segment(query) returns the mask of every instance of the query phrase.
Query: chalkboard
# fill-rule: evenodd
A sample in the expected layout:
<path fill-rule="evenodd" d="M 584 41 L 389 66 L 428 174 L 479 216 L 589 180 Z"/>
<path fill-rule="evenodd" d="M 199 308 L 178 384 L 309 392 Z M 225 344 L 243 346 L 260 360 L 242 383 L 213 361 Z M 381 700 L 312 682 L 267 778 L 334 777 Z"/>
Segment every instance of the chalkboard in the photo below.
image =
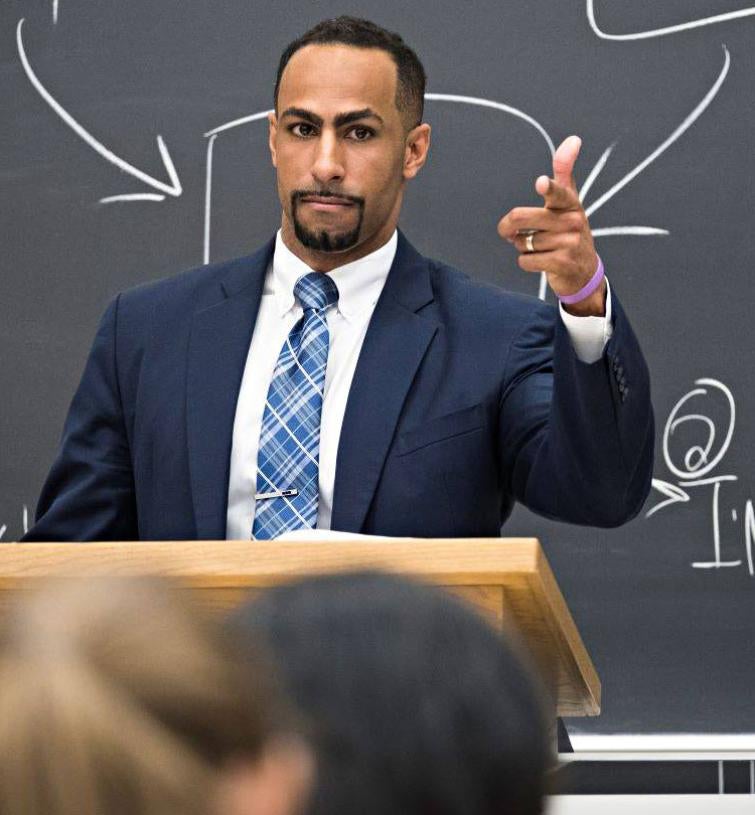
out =
<path fill-rule="evenodd" d="M 3 189 L 0 315 L 0 533 L 4 542 L 18 539 L 33 510 L 100 315 L 112 295 L 125 288 L 202 263 L 249 253 L 274 234 L 280 218 L 264 114 L 270 108 L 278 58 L 286 44 L 320 19 L 345 13 L 364 16 L 402 34 L 425 63 L 429 79 L 425 119 L 434 127 L 429 163 L 409 186 L 400 225 L 419 251 L 512 290 L 539 295 L 540 279 L 517 269 L 513 250 L 496 235 L 496 222 L 511 206 L 538 203 L 533 179 L 550 169 L 551 147 L 573 131 L 584 137 L 577 178 L 609 277 L 631 319 L 649 360 L 657 422 L 656 486 L 641 515 L 621 530 L 592 530 L 544 521 L 518 508 L 503 533 L 540 536 L 604 683 L 604 714 L 598 719 L 569 721 L 571 734 L 755 733 L 755 531 L 751 454 L 755 448 L 752 262 L 755 257 L 755 169 L 753 91 L 755 84 L 755 9 L 729 0 L 672 0 L 659 4 L 596 0 L 536 0 L 532 2 L 336 3 L 147 0 L 0 0 L 0 178 Z"/>

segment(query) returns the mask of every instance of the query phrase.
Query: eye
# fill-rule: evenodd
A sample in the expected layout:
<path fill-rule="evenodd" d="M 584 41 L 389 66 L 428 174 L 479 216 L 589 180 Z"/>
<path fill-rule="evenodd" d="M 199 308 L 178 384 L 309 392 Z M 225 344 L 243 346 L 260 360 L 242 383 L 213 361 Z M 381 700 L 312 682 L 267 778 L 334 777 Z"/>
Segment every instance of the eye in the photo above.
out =
<path fill-rule="evenodd" d="M 295 128 L 310 128 L 314 127 L 311 124 L 303 122 L 299 122 L 288 127 L 288 131 L 301 138 L 305 138 L 309 133 L 295 133 Z"/>
<path fill-rule="evenodd" d="M 355 126 L 350 132 L 354 134 L 363 134 L 362 136 L 358 136 L 354 139 L 357 141 L 364 141 L 368 140 L 375 135 L 373 130 L 367 127 L 361 126 Z"/>

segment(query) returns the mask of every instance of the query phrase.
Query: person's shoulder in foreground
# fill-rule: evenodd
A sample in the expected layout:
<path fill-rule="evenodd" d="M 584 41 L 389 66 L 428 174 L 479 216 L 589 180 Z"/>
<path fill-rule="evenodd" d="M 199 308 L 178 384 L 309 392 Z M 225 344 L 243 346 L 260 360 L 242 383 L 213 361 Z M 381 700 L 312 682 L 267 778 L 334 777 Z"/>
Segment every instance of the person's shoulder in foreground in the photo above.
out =
<path fill-rule="evenodd" d="M 270 590 L 232 615 L 230 627 L 253 643 L 262 638 L 279 664 L 284 684 L 310 724 L 319 770 L 308 815 L 355 812 L 361 815 L 501 815 L 536 815 L 542 811 L 547 769 L 552 760 L 547 734 L 548 705 L 544 692 L 521 653 L 477 613 L 441 589 L 376 571 L 309 578 Z"/>
<path fill-rule="evenodd" d="M 248 639 L 243 646 L 214 619 L 192 604 L 178 587 L 156 578 L 91 575 L 74 580 L 51 582 L 17 597 L 0 622 L 0 810 L 6 815 L 125 815 L 296 815 L 310 783 L 312 759 L 300 736 L 297 718 L 274 679 L 272 664 Z"/>

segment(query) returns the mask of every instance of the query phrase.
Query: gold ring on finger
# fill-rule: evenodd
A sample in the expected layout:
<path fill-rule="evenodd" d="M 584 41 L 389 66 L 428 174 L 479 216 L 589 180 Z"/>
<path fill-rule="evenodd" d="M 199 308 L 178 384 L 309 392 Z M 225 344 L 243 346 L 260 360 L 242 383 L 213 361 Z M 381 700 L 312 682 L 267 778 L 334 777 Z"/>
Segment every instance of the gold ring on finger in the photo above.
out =
<path fill-rule="evenodd" d="M 527 253 L 533 253 L 536 251 L 534 245 L 534 237 L 535 233 L 532 232 L 526 235 L 525 244 L 526 249 Z"/>

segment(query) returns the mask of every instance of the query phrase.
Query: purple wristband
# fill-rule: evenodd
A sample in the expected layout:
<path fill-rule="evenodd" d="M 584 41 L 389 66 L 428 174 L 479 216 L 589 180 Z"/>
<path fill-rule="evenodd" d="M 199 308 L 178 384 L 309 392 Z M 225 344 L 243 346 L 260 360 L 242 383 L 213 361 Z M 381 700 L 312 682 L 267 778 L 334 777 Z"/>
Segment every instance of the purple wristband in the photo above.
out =
<path fill-rule="evenodd" d="M 574 294 L 562 296 L 557 296 L 560 302 L 567 305 L 573 305 L 587 298 L 597 289 L 604 277 L 604 267 L 600 256 L 598 256 L 598 266 L 596 272 L 585 286 Z"/>

